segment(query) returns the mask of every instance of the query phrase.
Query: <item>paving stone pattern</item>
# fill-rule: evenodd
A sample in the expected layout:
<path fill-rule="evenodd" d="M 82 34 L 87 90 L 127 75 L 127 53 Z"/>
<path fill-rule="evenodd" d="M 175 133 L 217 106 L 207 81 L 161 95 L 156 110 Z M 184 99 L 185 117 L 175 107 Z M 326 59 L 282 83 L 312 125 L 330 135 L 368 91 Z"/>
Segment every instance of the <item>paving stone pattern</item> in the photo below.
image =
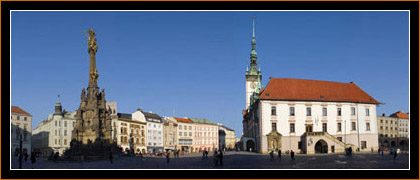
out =
<path fill-rule="evenodd" d="M 202 159 L 202 154 L 197 153 L 193 154 L 182 155 L 176 159 L 171 155 L 169 164 L 164 157 L 120 157 L 115 159 L 113 164 L 108 161 L 84 162 L 54 162 L 42 158 L 38 158 L 34 169 L 409 169 L 409 155 L 398 155 L 395 163 L 392 155 L 387 154 L 381 155 L 374 153 L 358 153 L 351 156 L 345 156 L 345 154 L 302 155 L 299 154 L 295 155 L 295 160 L 291 160 L 290 155 L 282 155 L 281 161 L 275 153 L 275 161 L 270 161 L 269 155 L 265 155 L 248 152 L 226 152 L 223 159 L 223 166 L 216 166 L 211 152 L 208 159 Z M 12 169 L 18 169 L 18 158 L 13 156 L 12 159 Z M 23 169 L 30 169 L 31 165 L 29 157 L 27 163 L 23 162 Z"/>

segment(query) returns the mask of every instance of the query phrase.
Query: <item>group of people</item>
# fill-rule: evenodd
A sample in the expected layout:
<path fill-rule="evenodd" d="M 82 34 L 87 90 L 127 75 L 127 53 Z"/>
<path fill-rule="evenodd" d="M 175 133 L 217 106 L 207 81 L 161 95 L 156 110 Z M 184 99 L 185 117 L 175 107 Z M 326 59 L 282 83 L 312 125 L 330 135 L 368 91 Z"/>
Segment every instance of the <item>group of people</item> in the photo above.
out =
<path fill-rule="evenodd" d="M 23 159 L 26 164 L 29 156 L 27 152 L 26 151 L 23 153 L 17 153 L 17 154 L 19 157 L 19 159 Z M 30 161 L 31 159 L 31 168 L 34 169 L 34 166 L 36 162 L 36 154 L 35 152 L 31 152 Z"/>
<path fill-rule="evenodd" d="M 214 152 L 214 162 L 215 166 L 218 166 L 219 162 L 222 167 L 223 165 L 223 155 L 224 157 L 222 150 L 219 149 L 218 151 L 217 147 Z"/>
<path fill-rule="evenodd" d="M 270 161 L 274 161 L 274 152 L 273 150 L 269 152 L 270 157 Z M 292 160 L 295 160 L 294 152 L 292 149 L 290 152 L 290 156 Z M 280 149 L 278 149 L 276 150 L 278 154 L 279 160 L 281 160 L 281 157 L 282 153 Z M 287 151 L 287 155 L 289 152 L 290 151 Z"/>

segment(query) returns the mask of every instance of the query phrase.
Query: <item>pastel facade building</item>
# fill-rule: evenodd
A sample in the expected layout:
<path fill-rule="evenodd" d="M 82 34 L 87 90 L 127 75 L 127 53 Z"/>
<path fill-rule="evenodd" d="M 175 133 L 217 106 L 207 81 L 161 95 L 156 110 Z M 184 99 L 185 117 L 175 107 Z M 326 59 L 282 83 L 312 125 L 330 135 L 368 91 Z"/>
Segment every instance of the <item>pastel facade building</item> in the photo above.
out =
<path fill-rule="evenodd" d="M 166 150 L 174 150 L 177 148 L 178 136 L 178 124 L 175 118 L 171 117 L 165 117 L 161 120 L 163 120 L 163 130 L 164 148 Z"/>
<path fill-rule="evenodd" d="M 128 153 L 146 153 L 146 122 L 144 116 L 138 111 L 131 114 L 123 113 L 117 113 L 117 119 L 113 119 L 113 124 L 115 127 L 115 131 L 113 131 L 115 134 L 115 139 L 119 147 L 121 147 L 123 152 Z"/>
<path fill-rule="evenodd" d="M 409 113 L 403 113 L 402 111 L 398 111 L 398 112 L 391 114 L 390 117 L 394 117 L 398 119 L 398 128 L 397 143 L 397 147 L 398 147 L 403 150 L 407 150 L 409 149 L 409 145 L 410 131 Z"/>
<path fill-rule="evenodd" d="M 190 119 L 193 123 L 193 127 L 194 131 L 193 133 L 194 139 L 193 148 L 193 152 L 198 152 L 204 150 L 210 151 L 214 151 L 217 148 L 219 148 L 219 130 L 218 125 L 206 119 L 194 118 L 190 118 Z"/>
<path fill-rule="evenodd" d="M 383 114 L 382 116 L 378 116 L 377 118 L 378 128 L 378 143 L 379 147 L 384 147 L 388 148 L 397 146 L 398 128 L 398 118 L 392 117 L 388 117 Z"/>
<path fill-rule="evenodd" d="M 174 117 L 178 124 L 178 135 L 177 150 L 180 150 L 184 152 L 193 152 L 194 139 L 193 132 L 194 134 L 193 125 L 193 121 L 187 118 L 180 118 Z"/>

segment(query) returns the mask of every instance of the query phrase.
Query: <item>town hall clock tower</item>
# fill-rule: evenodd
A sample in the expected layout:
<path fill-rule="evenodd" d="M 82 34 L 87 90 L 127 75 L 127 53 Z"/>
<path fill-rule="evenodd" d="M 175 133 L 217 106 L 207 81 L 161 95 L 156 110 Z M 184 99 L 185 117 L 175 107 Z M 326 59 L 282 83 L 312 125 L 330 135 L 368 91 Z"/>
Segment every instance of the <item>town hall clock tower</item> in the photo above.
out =
<path fill-rule="evenodd" d="M 253 24 L 252 45 L 252 50 L 250 56 L 250 62 L 249 67 L 247 64 L 246 79 L 246 109 L 248 109 L 250 105 L 250 99 L 254 92 L 260 93 L 261 89 L 261 77 L 262 79 L 261 70 L 257 68 L 257 53 L 255 49 L 256 44 L 255 35 L 255 15 L 253 18 Z"/>

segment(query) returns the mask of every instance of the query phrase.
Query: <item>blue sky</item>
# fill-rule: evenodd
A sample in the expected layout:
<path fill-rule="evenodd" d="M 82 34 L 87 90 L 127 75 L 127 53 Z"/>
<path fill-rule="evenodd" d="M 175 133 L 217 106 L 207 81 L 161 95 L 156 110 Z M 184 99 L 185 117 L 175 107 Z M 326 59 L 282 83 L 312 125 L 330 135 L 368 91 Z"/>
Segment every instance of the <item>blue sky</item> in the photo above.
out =
<path fill-rule="evenodd" d="M 262 85 L 266 85 L 270 77 L 287 78 L 296 78 L 345 82 L 352 81 L 377 100 L 387 104 L 378 106 L 377 112 L 389 114 L 400 110 L 409 111 L 409 30 L 408 12 L 342 12 L 263 11 L 219 12 L 152 12 L 12 12 L 12 20 L 11 99 L 12 105 L 19 106 L 33 115 L 33 129 L 53 111 L 59 93 L 64 110 L 71 111 L 77 110 L 80 102 L 81 89 L 88 86 L 89 57 L 87 50 L 87 37 L 82 33 L 92 27 L 96 33 L 99 49 L 97 53 L 97 68 L 100 75 L 98 82 L 99 88 L 105 88 L 107 101 L 117 101 L 119 112 L 132 113 L 138 108 L 165 116 L 190 117 L 206 118 L 214 122 L 219 122 L 234 129 L 239 137 L 242 131 L 242 117 L 241 112 L 245 107 L 245 72 L 251 50 L 252 16 L 256 15 L 256 48 L 263 76 Z"/>

